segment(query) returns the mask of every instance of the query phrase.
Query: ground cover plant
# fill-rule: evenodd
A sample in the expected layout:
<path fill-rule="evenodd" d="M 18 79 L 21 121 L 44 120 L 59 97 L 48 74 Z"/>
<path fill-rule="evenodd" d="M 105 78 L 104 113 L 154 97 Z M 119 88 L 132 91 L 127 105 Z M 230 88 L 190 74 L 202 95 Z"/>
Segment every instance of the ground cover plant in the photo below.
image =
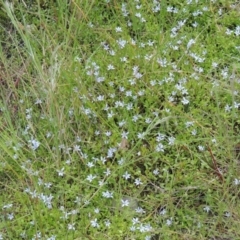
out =
<path fill-rule="evenodd" d="M 143 0 L 123 1 L 108 0 L 104 1 L 59 1 L 1 1 L 0 92 L 0 126 L 1 130 L 0 147 L 0 180 L 1 185 L 0 206 L 0 239 L 154 239 L 240 239 L 239 223 L 240 219 L 239 201 L 240 169 L 239 147 L 240 71 L 240 7 L 239 1 L 192 0 L 147 1 Z"/>

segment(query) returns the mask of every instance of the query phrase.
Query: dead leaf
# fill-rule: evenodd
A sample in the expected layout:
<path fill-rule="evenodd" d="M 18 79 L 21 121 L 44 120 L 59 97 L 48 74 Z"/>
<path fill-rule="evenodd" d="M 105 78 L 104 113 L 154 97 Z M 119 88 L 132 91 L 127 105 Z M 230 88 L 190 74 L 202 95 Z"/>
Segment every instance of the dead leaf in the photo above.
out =
<path fill-rule="evenodd" d="M 121 142 L 119 146 L 119 150 L 127 150 L 129 148 L 129 144 L 127 139 L 126 138 L 122 138 Z"/>

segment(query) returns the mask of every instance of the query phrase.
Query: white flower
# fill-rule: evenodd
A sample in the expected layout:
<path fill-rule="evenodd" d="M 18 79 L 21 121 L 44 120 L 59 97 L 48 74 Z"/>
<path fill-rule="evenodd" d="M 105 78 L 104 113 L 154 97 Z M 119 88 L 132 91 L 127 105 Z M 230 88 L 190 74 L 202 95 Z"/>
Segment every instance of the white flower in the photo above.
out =
<path fill-rule="evenodd" d="M 147 46 L 153 46 L 154 42 L 155 41 L 148 40 L 147 44 L 149 45 Z"/>
<path fill-rule="evenodd" d="M 11 203 L 9 204 L 7 204 L 2 207 L 2 209 L 9 209 L 14 205 Z"/>
<path fill-rule="evenodd" d="M 111 173 L 110 169 L 108 167 L 104 173 L 106 176 L 109 176 Z"/>
<path fill-rule="evenodd" d="M 139 207 L 138 207 L 135 209 L 136 213 L 144 214 L 146 212 L 143 208 Z"/>
<path fill-rule="evenodd" d="M 195 40 L 194 39 L 190 39 L 187 45 L 187 49 L 189 49 L 195 42 Z"/>
<path fill-rule="evenodd" d="M 169 102 L 174 102 L 174 97 L 173 96 L 169 96 L 168 98 Z"/>
<path fill-rule="evenodd" d="M 101 164 L 105 164 L 106 160 L 107 162 L 106 158 L 101 156 L 100 159 L 100 161 L 103 163 Z"/>
<path fill-rule="evenodd" d="M 136 80 L 134 79 L 130 79 L 129 81 L 130 85 L 135 85 L 136 84 Z"/>
<path fill-rule="evenodd" d="M 165 139 L 165 134 L 158 133 L 157 138 L 156 136 L 156 141 L 159 142 Z"/>
<path fill-rule="evenodd" d="M 172 224 L 172 218 L 166 220 L 166 224 L 167 226 L 171 226 Z"/>
<path fill-rule="evenodd" d="M 134 115 L 132 119 L 133 122 L 137 122 L 138 118 L 139 120 L 139 115 Z"/>
<path fill-rule="evenodd" d="M 128 136 L 129 132 L 122 131 L 124 132 L 121 133 L 121 137 L 127 139 L 128 139 Z"/>
<path fill-rule="evenodd" d="M 217 142 L 215 138 L 214 137 L 211 141 L 213 141 L 211 142 L 216 144 Z"/>
<path fill-rule="evenodd" d="M 121 199 L 122 207 L 129 206 L 129 202 L 130 203 L 128 199 Z"/>
<path fill-rule="evenodd" d="M 117 32 L 122 32 L 122 28 L 120 27 L 116 27 L 115 30 Z"/>
<path fill-rule="evenodd" d="M 61 170 L 57 170 L 58 174 L 58 176 L 64 176 L 64 166 Z"/>
<path fill-rule="evenodd" d="M 144 139 L 145 135 L 145 131 L 144 133 L 138 133 L 137 135 L 138 139 Z"/>
<path fill-rule="evenodd" d="M 115 152 L 116 152 L 117 149 L 115 148 L 109 148 L 108 151 L 107 158 L 112 158 L 113 157 Z"/>
<path fill-rule="evenodd" d="M 235 32 L 234 32 L 236 36 L 240 36 L 240 25 L 236 27 Z"/>
<path fill-rule="evenodd" d="M 161 215 L 165 215 L 167 212 L 165 208 L 164 208 L 160 210 L 159 213 Z"/>
<path fill-rule="evenodd" d="M 175 138 L 173 137 L 168 137 L 168 141 L 169 145 L 173 145 L 175 141 Z"/>
<path fill-rule="evenodd" d="M 86 179 L 90 182 L 92 182 L 96 177 L 96 175 L 95 175 L 89 174 L 91 175 L 88 175 Z"/>
<path fill-rule="evenodd" d="M 126 57 L 122 57 L 121 59 L 120 57 L 121 62 L 127 62 L 127 58 Z"/>
<path fill-rule="evenodd" d="M 149 118 L 146 118 L 145 122 L 148 124 L 149 124 L 153 121 Z"/>
<path fill-rule="evenodd" d="M 231 213 L 229 212 L 225 212 L 224 215 L 226 217 L 231 217 Z"/>
<path fill-rule="evenodd" d="M 48 240 L 56 240 L 56 236 L 54 235 L 53 235 L 49 238 L 46 239 Z"/>
<path fill-rule="evenodd" d="M 80 205 L 81 201 L 81 198 L 77 196 L 75 201 L 73 202 L 76 203 L 78 205 Z"/>
<path fill-rule="evenodd" d="M 102 192 L 102 196 L 106 198 L 113 198 L 113 192 L 105 191 L 106 192 Z"/>
<path fill-rule="evenodd" d="M 104 184 L 104 180 L 99 180 L 98 183 L 99 186 L 103 186 Z"/>
<path fill-rule="evenodd" d="M 96 78 L 96 82 L 100 83 L 103 82 L 104 82 L 105 78 L 106 77 L 102 77 L 98 76 Z M 109 70 L 110 70 L 110 69 L 109 68 Z M 100 100 L 99 99 L 99 101 L 100 101 Z"/>
<path fill-rule="evenodd" d="M 134 232 L 135 230 L 136 232 L 136 227 L 135 226 L 131 226 L 130 229 L 130 231 Z"/>
<path fill-rule="evenodd" d="M 205 147 L 200 145 L 198 147 L 199 151 L 204 151 L 205 149 Z"/>
<path fill-rule="evenodd" d="M 94 211 L 97 215 L 100 211 L 99 208 L 95 208 Z"/>
<path fill-rule="evenodd" d="M 37 99 L 35 102 L 35 104 L 41 104 L 42 102 L 42 100 L 41 99 Z"/>
<path fill-rule="evenodd" d="M 52 208 L 52 203 L 51 202 L 53 198 L 54 197 L 50 194 L 49 196 L 45 195 L 42 193 L 37 197 L 42 200 L 45 205 L 50 209 Z"/>
<path fill-rule="evenodd" d="M 121 176 L 126 180 L 127 180 L 131 177 L 131 173 L 130 175 L 127 171 Z"/>
<path fill-rule="evenodd" d="M 126 106 L 126 109 L 129 111 L 133 109 L 133 104 L 132 103 L 128 103 Z"/>
<path fill-rule="evenodd" d="M 240 103 L 238 103 L 234 101 L 234 108 L 239 108 L 240 104 Z"/>
<path fill-rule="evenodd" d="M 111 118 L 116 114 L 112 111 L 111 111 L 107 113 L 107 117 L 110 118 Z"/>
<path fill-rule="evenodd" d="M 139 219 L 140 218 L 132 218 L 132 221 L 133 225 L 134 225 L 140 222 Z"/>
<path fill-rule="evenodd" d="M 52 133 L 51 132 L 47 132 L 46 134 L 46 138 L 48 138 L 52 136 Z"/>
<path fill-rule="evenodd" d="M 139 178 L 135 179 L 134 183 L 135 183 L 136 186 L 142 185 L 143 184 Z"/>
<path fill-rule="evenodd" d="M 32 139 L 28 141 L 30 145 L 30 148 L 35 151 L 40 145 L 40 142 L 39 141 L 35 139 Z"/>
<path fill-rule="evenodd" d="M 65 163 L 69 165 L 71 164 L 71 160 L 69 159 L 67 159 Z"/>
<path fill-rule="evenodd" d="M 94 26 L 92 22 L 89 22 L 88 25 L 91 29 L 93 26 Z"/>
<path fill-rule="evenodd" d="M 227 112 L 231 112 L 229 111 L 233 108 L 227 104 L 225 107 L 225 111 Z"/>
<path fill-rule="evenodd" d="M 100 131 L 96 130 L 94 134 L 97 136 L 100 135 Z"/>
<path fill-rule="evenodd" d="M 81 149 L 79 145 L 75 145 L 73 148 L 73 151 L 76 152 L 81 152 Z"/>
<path fill-rule="evenodd" d="M 212 65 L 213 68 L 217 68 L 218 64 L 219 63 L 213 62 Z"/>
<path fill-rule="evenodd" d="M 160 170 L 157 169 L 153 170 L 153 174 L 156 175 L 160 174 L 159 173 L 159 171 Z"/>
<path fill-rule="evenodd" d="M 112 57 L 113 56 L 115 55 L 115 51 L 114 50 L 110 50 L 109 53 Z"/>
<path fill-rule="evenodd" d="M 135 16 L 139 18 L 141 18 L 141 13 L 136 13 Z"/>
<path fill-rule="evenodd" d="M 138 95 L 141 96 L 145 95 L 144 94 L 144 90 L 140 90 L 139 92 L 138 90 Z"/>
<path fill-rule="evenodd" d="M 140 232 L 149 232 L 153 229 L 152 228 L 150 224 L 140 224 L 140 226 L 138 228 Z"/>
<path fill-rule="evenodd" d="M 14 214 L 12 213 L 8 214 L 7 215 L 7 219 L 9 220 L 13 220 L 14 218 Z"/>
<path fill-rule="evenodd" d="M 190 133 L 194 136 L 197 134 L 197 130 L 195 129 Z"/>
<path fill-rule="evenodd" d="M 105 224 L 106 227 L 110 227 L 111 224 L 109 220 L 105 220 L 104 224 Z"/>
<path fill-rule="evenodd" d="M 68 230 L 75 230 L 75 225 L 74 227 L 75 223 L 71 224 L 68 224 Z"/>
<path fill-rule="evenodd" d="M 150 82 L 151 86 L 155 86 L 156 84 L 156 80 L 151 80 Z"/>
<path fill-rule="evenodd" d="M 164 152 L 164 145 L 160 143 L 156 146 L 156 149 L 155 147 L 156 152 Z"/>
<path fill-rule="evenodd" d="M 43 185 L 43 181 L 40 177 L 38 180 L 38 184 L 39 186 Z"/>
<path fill-rule="evenodd" d="M 120 48 L 123 49 L 127 43 L 127 41 L 122 39 L 118 39 L 117 42 Z"/>
<path fill-rule="evenodd" d="M 180 101 L 184 104 L 182 105 L 186 105 L 190 102 L 189 101 L 187 98 L 183 97 L 184 98 Z"/>
<path fill-rule="evenodd" d="M 191 126 L 193 126 L 194 123 L 190 121 L 188 122 L 186 122 L 185 125 L 187 128 Z"/>
<path fill-rule="evenodd" d="M 132 95 L 132 91 L 130 90 L 128 91 L 126 91 L 125 95 L 131 97 Z"/>
<path fill-rule="evenodd" d="M 114 70 L 116 68 L 111 64 L 110 63 L 107 67 L 107 70 Z"/>
<path fill-rule="evenodd" d="M 106 131 L 108 132 L 105 132 L 105 135 L 108 137 L 110 137 L 112 133 L 110 131 Z"/>
<path fill-rule="evenodd" d="M 49 183 L 44 183 L 44 186 L 49 189 L 51 188 L 52 184 L 53 183 L 47 182 Z"/>
<path fill-rule="evenodd" d="M 104 95 L 100 95 L 99 96 L 98 95 L 96 99 L 98 100 L 96 101 L 103 101 L 104 99 Z"/>
<path fill-rule="evenodd" d="M 205 206 L 203 209 L 204 211 L 208 213 L 208 212 L 211 210 L 209 206 Z"/>
<path fill-rule="evenodd" d="M 89 162 L 88 161 L 87 166 L 90 168 L 94 167 L 94 163 L 93 162 Z"/>
<path fill-rule="evenodd" d="M 120 158 L 122 159 L 118 160 L 118 165 L 120 165 L 120 166 L 124 164 L 125 160 L 124 158 Z"/>
<path fill-rule="evenodd" d="M 234 181 L 234 185 L 239 185 L 240 184 L 240 180 L 235 178 Z"/>
<path fill-rule="evenodd" d="M 98 221 L 96 218 L 90 221 L 92 227 L 97 228 L 99 227 L 99 225 L 97 221 Z"/>

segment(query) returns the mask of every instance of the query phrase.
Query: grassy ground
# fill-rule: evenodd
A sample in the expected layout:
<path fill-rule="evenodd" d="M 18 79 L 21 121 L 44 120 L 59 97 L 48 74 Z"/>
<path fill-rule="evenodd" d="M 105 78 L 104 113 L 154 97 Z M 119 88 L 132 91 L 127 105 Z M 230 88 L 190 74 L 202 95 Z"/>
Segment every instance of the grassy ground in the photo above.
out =
<path fill-rule="evenodd" d="M 195 0 L 147 1 L 143 0 L 123 1 L 107 0 L 103 1 L 57 0 L 53 1 L 17 1 L 13 4 L 1 1 L 1 35 L 0 58 L 1 67 L 0 80 L 1 87 L 0 118 L 1 137 L 0 142 L 0 210 L 0 239 L 74 239 L 136 239 L 169 240 L 186 239 L 233 240 L 240 239 L 239 178 L 240 165 L 237 145 L 240 141 L 240 122 L 239 118 L 240 100 L 240 5 L 237 1 Z"/>

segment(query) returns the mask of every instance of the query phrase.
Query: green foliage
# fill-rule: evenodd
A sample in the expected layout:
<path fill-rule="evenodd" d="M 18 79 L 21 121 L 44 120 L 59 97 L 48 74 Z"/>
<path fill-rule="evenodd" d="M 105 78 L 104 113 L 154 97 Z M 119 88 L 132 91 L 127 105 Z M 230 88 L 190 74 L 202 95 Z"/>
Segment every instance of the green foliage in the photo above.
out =
<path fill-rule="evenodd" d="M 1 208 L 0 238 L 13 239 L 180 239 L 215 239 L 220 236 L 231 239 L 239 239 L 239 164 L 235 146 L 239 141 L 240 77 L 239 73 L 240 29 L 239 4 L 233 1 L 91 1 L 59 1 L 17 1 L 12 5 L 7 2 L 1 2 L 1 50 L 0 57 L 2 64 L 0 79 L 1 88 L 0 125 L 1 130 L 0 149 Z"/>

